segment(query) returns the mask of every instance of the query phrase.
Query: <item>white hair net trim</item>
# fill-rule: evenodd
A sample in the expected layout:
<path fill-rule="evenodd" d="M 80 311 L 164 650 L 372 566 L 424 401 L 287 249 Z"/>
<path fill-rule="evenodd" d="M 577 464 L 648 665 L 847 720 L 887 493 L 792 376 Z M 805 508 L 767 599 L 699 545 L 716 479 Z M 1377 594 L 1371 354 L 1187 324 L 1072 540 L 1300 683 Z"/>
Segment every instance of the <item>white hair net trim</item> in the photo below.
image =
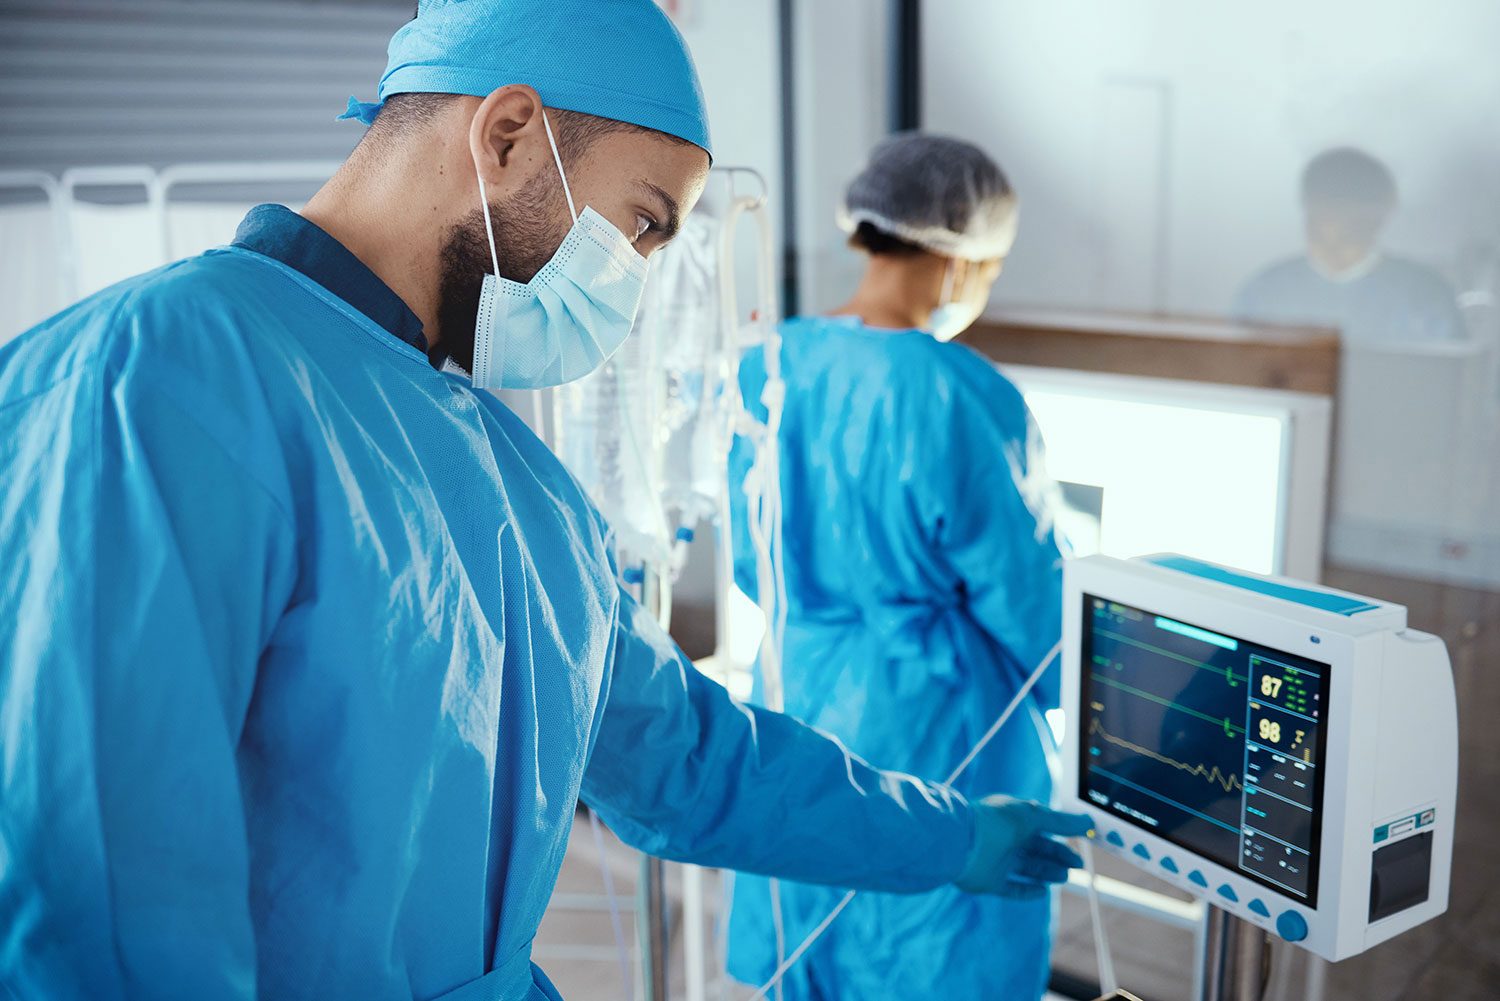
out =
<path fill-rule="evenodd" d="M 1006 257 L 1013 246 L 1018 230 L 1018 206 L 1015 199 L 1011 198 L 1005 219 L 997 224 L 988 225 L 980 232 L 959 233 L 939 226 L 915 226 L 895 221 L 868 209 L 851 210 L 841 206 L 835 222 L 843 232 L 852 234 L 861 222 L 867 222 L 881 231 L 942 256 L 974 261 L 988 261 Z"/>

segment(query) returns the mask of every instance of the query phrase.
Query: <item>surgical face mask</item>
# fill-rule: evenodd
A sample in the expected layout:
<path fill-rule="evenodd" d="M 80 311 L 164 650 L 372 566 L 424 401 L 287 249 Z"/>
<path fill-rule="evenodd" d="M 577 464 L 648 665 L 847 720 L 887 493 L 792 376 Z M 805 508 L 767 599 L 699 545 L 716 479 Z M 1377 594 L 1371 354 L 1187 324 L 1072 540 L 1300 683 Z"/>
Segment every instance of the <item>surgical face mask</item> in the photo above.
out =
<path fill-rule="evenodd" d="M 970 326 L 980 316 L 982 304 L 955 299 L 956 261 L 950 260 L 946 269 L 940 305 L 933 310 L 928 325 L 929 332 L 939 340 L 951 340 Z"/>
<path fill-rule="evenodd" d="M 576 211 L 550 124 L 543 112 L 543 122 L 574 223 L 554 254 L 529 282 L 523 284 L 501 277 L 488 200 L 482 176 L 478 180 L 493 272 L 484 277 L 476 321 L 472 381 L 476 387 L 490 389 L 536 389 L 560 385 L 580 378 L 598 369 L 624 341 L 631 330 L 644 287 L 648 264 L 621 232 L 591 208 Z"/>

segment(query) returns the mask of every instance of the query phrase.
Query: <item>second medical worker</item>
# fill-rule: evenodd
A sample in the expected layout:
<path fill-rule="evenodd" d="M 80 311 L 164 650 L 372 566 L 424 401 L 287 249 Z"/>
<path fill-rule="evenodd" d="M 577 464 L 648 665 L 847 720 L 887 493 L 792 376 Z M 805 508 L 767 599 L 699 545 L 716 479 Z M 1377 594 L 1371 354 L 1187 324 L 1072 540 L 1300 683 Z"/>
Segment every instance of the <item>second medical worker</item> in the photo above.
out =
<path fill-rule="evenodd" d="M 839 220 L 868 261 L 853 298 L 828 316 L 795 318 L 782 326 L 781 368 L 787 386 L 779 433 L 786 586 L 784 705 L 786 712 L 840 738 L 855 753 L 918 774 L 947 776 L 991 725 L 1061 636 L 1061 557 L 1050 510 L 1055 487 L 1044 472 L 1038 434 L 1020 394 L 986 359 L 952 339 L 978 318 L 1015 236 L 1016 199 L 1001 169 L 978 148 L 956 139 L 912 133 L 883 140 L 848 189 Z M 864 1001 L 913 997 L 1037 999 L 1048 979 L 1051 917 L 1049 895 L 975 895 L 949 885 L 920 895 L 861 894 L 787 977 L 788 1001 Z M 738 979 L 759 983 L 776 964 L 778 924 L 788 949 L 798 943 L 843 896 L 837 889 L 782 882 L 774 895 L 766 879 L 736 879 L 730 933 L 730 970 Z M 1050 793 L 1043 711 L 1058 704 L 1059 673 L 1054 666 L 956 784 L 966 794 L 995 790 L 1044 801 Z M 741 367 L 741 397 L 764 420 L 765 357 L 756 352 Z M 742 489 L 738 497 L 737 578 L 749 590 L 757 584 Z M 755 451 L 741 438 L 731 458 L 731 481 L 745 483 Z"/>

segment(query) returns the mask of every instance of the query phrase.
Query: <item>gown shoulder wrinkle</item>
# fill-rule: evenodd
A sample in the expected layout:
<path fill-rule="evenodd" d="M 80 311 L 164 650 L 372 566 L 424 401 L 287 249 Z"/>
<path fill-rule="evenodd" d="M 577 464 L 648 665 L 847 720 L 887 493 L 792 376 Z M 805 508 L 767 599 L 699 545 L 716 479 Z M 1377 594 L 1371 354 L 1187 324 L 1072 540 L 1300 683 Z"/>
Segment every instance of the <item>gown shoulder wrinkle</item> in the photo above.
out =
<path fill-rule="evenodd" d="M 959 342 L 937 343 L 944 366 L 951 372 L 956 392 L 962 395 L 965 400 L 983 406 L 988 413 L 1013 433 L 1023 432 L 1031 419 L 1020 389 L 986 357 L 967 345 Z"/>
<path fill-rule="evenodd" d="M 195 425 L 237 467 L 268 495 L 281 515 L 289 520 L 292 504 L 268 397 L 274 392 L 263 384 L 277 366 L 267 364 L 250 342 L 268 324 L 263 306 L 259 311 L 224 290 L 233 287 L 217 267 L 205 268 L 200 258 L 177 262 L 105 289 L 24 334 L 0 351 L 0 397 L 7 405 L 70 377 L 90 372 L 105 403 L 112 399 L 127 420 L 132 400 L 148 394 L 170 405 L 181 421 Z"/>
<path fill-rule="evenodd" d="M 486 390 L 472 389 L 473 395 L 502 428 L 509 442 L 539 481 L 545 483 L 554 500 L 571 512 L 581 516 L 582 522 L 574 527 L 587 532 L 586 551 L 577 554 L 607 565 L 610 575 L 615 576 L 615 533 L 577 478 L 543 440 L 502 400 Z"/>

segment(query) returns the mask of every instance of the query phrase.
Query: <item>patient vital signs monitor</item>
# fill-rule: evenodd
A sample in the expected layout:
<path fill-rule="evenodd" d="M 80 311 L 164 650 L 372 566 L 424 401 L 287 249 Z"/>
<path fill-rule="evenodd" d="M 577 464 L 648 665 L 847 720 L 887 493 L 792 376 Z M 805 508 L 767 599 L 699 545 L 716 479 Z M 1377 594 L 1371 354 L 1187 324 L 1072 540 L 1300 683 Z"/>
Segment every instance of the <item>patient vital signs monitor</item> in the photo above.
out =
<path fill-rule="evenodd" d="M 1125 561 L 1096 557 L 1070 562 L 1066 572 L 1063 704 L 1070 720 L 1063 751 L 1065 804 L 1093 814 L 1103 847 L 1185 890 L 1333 961 L 1354 955 L 1446 910 L 1456 789 L 1457 745 L 1454 688 L 1446 650 L 1437 638 L 1407 628 L 1405 608 L 1375 600 L 1171 556 Z"/>

